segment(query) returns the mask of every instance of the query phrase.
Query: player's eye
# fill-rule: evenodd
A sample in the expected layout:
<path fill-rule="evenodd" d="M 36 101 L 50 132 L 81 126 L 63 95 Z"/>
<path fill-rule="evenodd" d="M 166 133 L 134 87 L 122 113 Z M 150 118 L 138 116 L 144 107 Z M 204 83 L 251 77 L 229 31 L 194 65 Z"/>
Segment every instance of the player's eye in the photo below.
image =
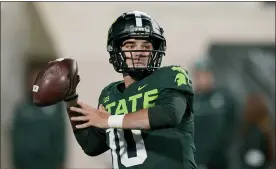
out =
<path fill-rule="evenodd" d="M 143 48 L 145 50 L 150 50 L 151 49 L 151 45 L 144 45 Z"/>
<path fill-rule="evenodd" d="M 131 50 L 129 49 L 134 49 L 135 47 L 135 45 L 131 44 L 126 44 L 124 47 L 124 49 Z"/>

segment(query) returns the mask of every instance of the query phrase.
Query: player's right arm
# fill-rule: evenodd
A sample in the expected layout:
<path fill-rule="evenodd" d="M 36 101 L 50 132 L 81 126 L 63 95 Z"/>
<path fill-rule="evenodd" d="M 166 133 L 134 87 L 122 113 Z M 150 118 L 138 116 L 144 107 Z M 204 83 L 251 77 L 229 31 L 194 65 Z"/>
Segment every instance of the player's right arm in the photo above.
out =
<path fill-rule="evenodd" d="M 78 143 L 82 148 L 85 153 L 86 154 L 90 156 L 96 156 L 101 154 L 107 151 L 109 148 L 106 143 L 106 137 L 105 130 L 103 129 L 98 128 L 94 127 L 91 127 L 83 129 L 78 129 L 74 126 L 76 126 L 76 122 L 70 120 L 73 131 L 76 139 Z M 66 102 L 67 104 L 67 112 L 69 116 L 69 118 L 76 116 L 78 116 L 81 114 L 71 111 L 69 108 L 74 105 L 74 107 L 78 107 L 77 102 L 77 98 L 73 100 Z M 81 122 L 84 123 L 86 122 Z"/>
<path fill-rule="evenodd" d="M 83 129 L 78 129 L 75 127 L 78 122 L 71 121 L 71 117 L 80 116 L 81 114 L 74 112 L 70 110 L 70 107 L 74 106 L 75 107 L 80 107 L 77 103 L 78 99 L 78 95 L 76 91 L 77 86 L 80 81 L 80 79 L 79 75 L 77 75 L 75 76 L 70 77 L 70 85 L 68 93 L 65 99 L 64 100 L 66 104 L 67 108 L 66 106 L 67 111 L 73 131 L 76 139 L 78 143 L 82 148 L 85 153 L 86 154 L 90 156 L 96 156 L 101 154 L 108 150 L 109 148 L 106 143 L 106 137 L 105 130 L 100 128 L 92 127 L 87 128 Z M 85 123 L 83 120 L 81 123 Z"/>

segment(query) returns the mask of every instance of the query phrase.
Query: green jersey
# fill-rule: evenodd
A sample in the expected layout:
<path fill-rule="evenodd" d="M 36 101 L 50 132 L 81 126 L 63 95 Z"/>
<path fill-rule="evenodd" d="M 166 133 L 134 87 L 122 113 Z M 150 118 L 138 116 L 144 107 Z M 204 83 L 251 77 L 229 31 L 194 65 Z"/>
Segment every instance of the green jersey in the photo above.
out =
<path fill-rule="evenodd" d="M 187 109 L 179 125 L 173 127 L 162 129 L 152 130 L 137 130 L 117 129 L 111 128 L 106 130 L 106 143 L 111 150 L 113 164 L 113 168 L 126 169 L 166 169 L 170 168 L 177 169 L 195 169 L 196 165 L 194 161 L 194 156 L 195 150 L 194 141 L 193 106 L 193 91 L 191 86 L 191 82 L 185 70 L 178 66 L 170 66 L 161 68 L 142 80 L 132 84 L 122 92 L 118 90 L 118 85 L 124 82 L 122 81 L 112 83 L 103 89 L 99 99 L 99 104 L 103 104 L 107 111 L 112 115 L 116 115 L 125 114 L 137 111 L 141 109 L 153 107 L 160 98 L 158 95 L 167 89 L 171 89 L 184 94 L 187 100 Z"/>

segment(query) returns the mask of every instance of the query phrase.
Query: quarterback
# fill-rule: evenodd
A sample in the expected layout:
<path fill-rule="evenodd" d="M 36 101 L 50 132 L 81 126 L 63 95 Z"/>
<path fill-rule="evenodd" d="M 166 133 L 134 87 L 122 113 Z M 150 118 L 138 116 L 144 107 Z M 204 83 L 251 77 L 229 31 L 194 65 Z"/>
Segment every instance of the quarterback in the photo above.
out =
<path fill-rule="evenodd" d="M 71 95 L 65 99 L 73 131 L 77 141 L 87 155 L 92 156 L 97 156 L 111 149 L 113 168 L 124 169 L 195 169 L 196 165 L 194 160 L 195 150 L 194 139 L 193 92 L 187 71 L 178 66 L 173 66 L 161 67 L 162 58 L 165 54 L 166 46 L 166 40 L 163 35 L 164 31 L 155 20 L 145 13 L 138 11 L 131 11 L 123 14 L 112 24 L 108 32 L 107 47 L 110 56 L 109 61 L 113 66 L 116 72 L 123 74 L 123 81 L 114 82 L 104 87 L 99 97 L 99 103 L 97 109 L 79 101 L 76 90 L 79 79 L 72 81 L 73 85 Z"/>

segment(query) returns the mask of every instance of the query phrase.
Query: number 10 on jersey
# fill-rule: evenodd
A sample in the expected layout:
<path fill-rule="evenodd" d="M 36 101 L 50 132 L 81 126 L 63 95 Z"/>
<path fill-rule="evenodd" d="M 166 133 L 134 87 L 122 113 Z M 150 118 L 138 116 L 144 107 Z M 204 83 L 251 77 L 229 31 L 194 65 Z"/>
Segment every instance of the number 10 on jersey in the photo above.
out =
<path fill-rule="evenodd" d="M 114 169 L 118 169 L 119 167 L 118 163 L 119 161 L 118 156 L 120 156 L 120 163 L 126 167 L 129 167 L 141 164 L 146 160 L 147 156 L 147 154 L 143 138 L 142 139 L 141 131 L 139 130 L 128 130 L 116 129 L 110 128 L 112 129 L 107 129 L 106 131 L 109 137 L 109 147 L 110 147 L 113 160 L 113 167 Z M 132 154 L 132 157 L 130 157 L 130 154 Z"/>

